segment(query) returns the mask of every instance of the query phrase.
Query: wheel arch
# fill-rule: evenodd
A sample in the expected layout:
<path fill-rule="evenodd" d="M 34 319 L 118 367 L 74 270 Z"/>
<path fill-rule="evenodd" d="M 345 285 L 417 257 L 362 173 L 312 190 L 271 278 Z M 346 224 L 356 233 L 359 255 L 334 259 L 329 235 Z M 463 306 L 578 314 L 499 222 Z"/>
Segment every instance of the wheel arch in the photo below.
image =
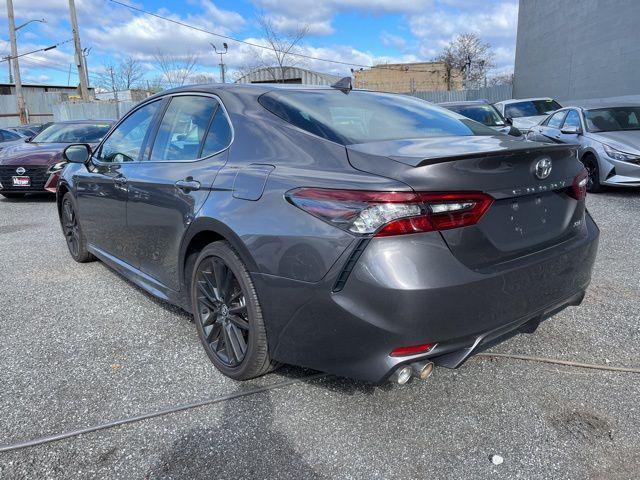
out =
<path fill-rule="evenodd" d="M 59 217 L 61 217 L 61 215 L 62 201 L 65 194 L 71 191 L 69 185 L 65 182 L 62 183 L 60 183 L 57 189 L 56 195 L 56 199 L 57 209 Z"/>
<path fill-rule="evenodd" d="M 209 244 L 216 241 L 226 241 L 233 247 L 247 267 L 250 273 L 257 271 L 257 264 L 239 236 L 223 223 L 217 220 L 209 218 L 203 218 L 195 221 L 188 230 L 183 240 L 180 252 L 180 266 L 179 273 L 181 282 L 187 295 L 189 294 L 190 275 L 196 259 L 200 251 Z"/>

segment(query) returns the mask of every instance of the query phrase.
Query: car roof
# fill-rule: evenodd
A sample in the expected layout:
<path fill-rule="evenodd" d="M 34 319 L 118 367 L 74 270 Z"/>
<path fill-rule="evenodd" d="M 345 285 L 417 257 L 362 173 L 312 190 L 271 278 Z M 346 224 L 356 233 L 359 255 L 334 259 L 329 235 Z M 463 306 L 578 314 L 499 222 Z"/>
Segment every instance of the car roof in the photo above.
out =
<path fill-rule="evenodd" d="M 532 98 L 515 99 L 511 99 L 498 102 L 495 102 L 495 104 L 500 104 L 505 105 L 529 101 L 544 100 L 556 100 L 550 97 L 530 97 Z"/>
<path fill-rule="evenodd" d="M 482 105 L 486 105 L 490 106 L 492 105 L 488 102 L 484 100 L 470 100 L 472 101 L 443 102 L 436 104 L 443 107 L 450 106 L 463 106 Z"/>
<path fill-rule="evenodd" d="M 112 124 L 116 121 L 115 120 L 107 119 L 94 119 L 96 120 L 88 119 L 85 119 L 81 120 L 66 120 L 64 121 L 54 122 L 51 124 L 86 124 L 105 123 Z"/>

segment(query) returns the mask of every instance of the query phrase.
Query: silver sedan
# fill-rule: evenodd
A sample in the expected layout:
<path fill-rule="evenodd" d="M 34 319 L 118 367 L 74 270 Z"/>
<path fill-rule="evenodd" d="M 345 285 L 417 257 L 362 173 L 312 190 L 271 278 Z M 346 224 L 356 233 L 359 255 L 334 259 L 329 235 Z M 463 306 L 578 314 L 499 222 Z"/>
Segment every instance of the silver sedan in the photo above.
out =
<path fill-rule="evenodd" d="M 579 157 L 589 173 L 588 188 L 591 192 L 600 191 L 603 186 L 640 186 L 640 106 L 612 106 L 592 108 L 570 107 L 560 109 L 532 128 L 527 137 L 530 140 L 555 143 L 570 143 L 579 145 Z"/>

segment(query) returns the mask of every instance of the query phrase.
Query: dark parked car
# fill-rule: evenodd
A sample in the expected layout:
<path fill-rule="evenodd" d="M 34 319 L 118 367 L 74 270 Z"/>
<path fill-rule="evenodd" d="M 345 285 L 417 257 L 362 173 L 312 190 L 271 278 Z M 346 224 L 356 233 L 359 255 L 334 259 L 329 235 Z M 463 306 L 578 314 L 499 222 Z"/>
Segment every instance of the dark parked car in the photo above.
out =
<path fill-rule="evenodd" d="M 375 382 L 391 378 L 402 384 L 413 375 L 425 378 L 436 364 L 454 368 L 486 346 L 518 331 L 533 331 L 542 320 L 568 306 L 580 304 L 589 283 L 597 247 L 598 230 L 585 208 L 586 174 L 572 147 L 522 142 L 423 101 L 400 95 L 323 88 L 263 85 L 218 85 L 180 88 L 149 98 L 127 114 L 95 150 L 85 145 L 68 146 L 65 155 L 71 163 L 63 171 L 57 197 L 62 228 L 72 257 L 80 263 L 98 258 L 153 295 L 192 311 L 202 344 L 216 368 L 235 380 L 259 376 L 282 362 Z"/>
<path fill-rule="evenodd" d="M 55 194 L 60 172 L 66 163 L 62 155 L 65 148 L 70 144 L 81 142 L 96 145 L 108 131 L 112 123 L 111 121 L 102 121 L 87 120 L 54 123 L 28 141 L 13 142 L 8 146 L 0 147 L 0 195 L 9 198 L 19 198 L 29 193 L 48 192 Z"/>
<path fill-rule="evenodd" d="M 16 132 L 9 128 L 0 128 L 0 144 L 3 144 L 7 142 L 14 142 L 22 140 L 25 137 Z"/>
<path fill-rule="evenodd" d="M 513 126 L 511 120 L 505 119 L 499 111 L 491 104 L 485 101 L 479 100 L 475 101 L 451 102 L 438 103 L 438 105 L 454 112 L 481 123 L 498 131 L 516 137 L 522 137 L 520 130 Z"/>
<path fill-rule="evenodd" d="M 26 126 L 10 127 L 6 129 L 22 138 L 32 138 L 39 133 L 39 132 L 34 129 L 29 127 L 30 126 L 24 125 Z"/>

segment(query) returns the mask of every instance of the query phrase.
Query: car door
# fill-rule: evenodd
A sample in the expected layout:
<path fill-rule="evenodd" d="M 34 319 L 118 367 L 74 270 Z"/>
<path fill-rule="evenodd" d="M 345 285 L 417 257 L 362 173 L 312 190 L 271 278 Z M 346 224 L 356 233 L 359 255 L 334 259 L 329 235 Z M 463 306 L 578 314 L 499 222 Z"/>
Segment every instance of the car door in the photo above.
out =
<path fill-rule="evenodd" d="M 153 125 L 162 105 L 162 101 L 154 101 L 132 111 L 115 128 L 93 154 L 86 171 L 74 177 L 78 207 L 83 229 L 89 244 L 100 251 L 133 265 L 135 258 L 130 232 L 127 226 L 128 177 L 137 169 Z"/>
<path fill-rule="evenodd" d="M 560 128 L 567 112 L 564 109 L 553 114 L 540 125 L 536 129 L 535 140 L 551 143 L 560 143 L 560 137 L 561 135 Z"/>
<path fill-rule="evenodd" d="M 176 94 L 171 97 L 161 120 L 158 124 L 149 154 L 129 181 L 129 200 L 127 212 L 128 225 L 138 246 L 137 253 L 140 270 L 165 286 L 176 291 L 180 289 L 178 257 L 183 235 L 208 196 L 219 169 L 226 163 L 228 147 L 232 139 L 232 128 L 224 107 L 216 96 L 201 94 Z"/>

